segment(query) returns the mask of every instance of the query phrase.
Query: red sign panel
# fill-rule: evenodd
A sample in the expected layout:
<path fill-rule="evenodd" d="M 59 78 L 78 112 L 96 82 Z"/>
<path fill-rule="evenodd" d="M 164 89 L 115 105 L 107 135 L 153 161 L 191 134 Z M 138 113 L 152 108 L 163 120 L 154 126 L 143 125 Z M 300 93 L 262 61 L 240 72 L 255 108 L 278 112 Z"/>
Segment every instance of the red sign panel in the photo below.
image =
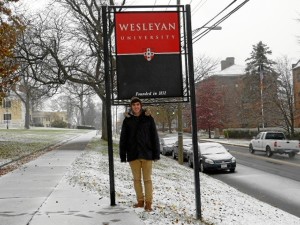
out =
<path fill-rule="evenodd" d="M 155 54 L 180 54 L 180 37 L 179 12 L 122 12 L 120 13 L 115 13 L 116 49 L 118 55 L 138 55 L 143 54 L 147 61 L 151 61 Z"/>
<path fill-rule="evenodd" d="M 137 96 L 143 98 L 158 98 L 179 97 L 183 96 L 183 88 L 180 37 L 180 14 L 176 11 L 163 12 L 159 11 L 154 12 L 152 11 L 142 12 L 114 12 L 115 24 L 117 86 L 117 92 L 118 99 L 129 99 L 133 96 Z"/>

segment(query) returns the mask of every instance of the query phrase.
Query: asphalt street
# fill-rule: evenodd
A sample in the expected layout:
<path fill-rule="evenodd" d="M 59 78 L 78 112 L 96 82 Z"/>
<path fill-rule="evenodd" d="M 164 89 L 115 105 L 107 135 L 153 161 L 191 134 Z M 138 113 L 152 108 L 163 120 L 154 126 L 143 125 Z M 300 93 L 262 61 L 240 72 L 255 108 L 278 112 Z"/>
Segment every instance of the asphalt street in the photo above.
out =
<path fill-rule="evenodd" d="M 300 173 L 299 155 L 297 155 L 295 159 L 290 159 L 285 156 L 276 156 L 269 158 L 262 154 L 257 154 L 253 155 L 249 153 L 247 148 L 228 146 L 227 147 L 237 159 L 237 167 L 235 173 L 211 173 L 209 175 L 224 182 L 249 195 L 299 217 L 300 217 Z"/>

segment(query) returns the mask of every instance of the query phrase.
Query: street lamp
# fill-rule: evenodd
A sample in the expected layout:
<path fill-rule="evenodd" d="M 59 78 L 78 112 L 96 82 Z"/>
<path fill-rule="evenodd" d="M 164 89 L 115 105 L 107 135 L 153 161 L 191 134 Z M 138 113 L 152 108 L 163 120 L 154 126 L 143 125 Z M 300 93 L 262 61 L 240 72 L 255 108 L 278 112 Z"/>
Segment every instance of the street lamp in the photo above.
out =
<path fill-rule="evenodd" d="M 206 28 L 212 30 L 222 30 L 222 27 L 220 26 L 216 26 L 208 27 L 204 26 L 200 28 Z"/>
<path fill-rule="evenodd" d="M 194 30 L 193 29 L 192 35 L 193 45 L 196 42 L 212 30 L 222 30 L 222 27 L 220 26 L 215 25 L 211 26 L 203 26 L 198 28 Z M 203 29 L 205 29 L 205 30 L 198 34 L 199 31 Z"/>
<path fill-rule="evenodd" d="M 209 29 L 209 31 L 212 30 L 222 30 L 222 27 L 220 26 L 202 26 L 198 28 L 197 28 L 192 31 L 193 36 L 194 35 L 198 32 L 203 29 L 207 29 L 206 30 L 202 32 L 202 33 L 197 36 L 199 36 L 205 32 L 208 32 Z"/>

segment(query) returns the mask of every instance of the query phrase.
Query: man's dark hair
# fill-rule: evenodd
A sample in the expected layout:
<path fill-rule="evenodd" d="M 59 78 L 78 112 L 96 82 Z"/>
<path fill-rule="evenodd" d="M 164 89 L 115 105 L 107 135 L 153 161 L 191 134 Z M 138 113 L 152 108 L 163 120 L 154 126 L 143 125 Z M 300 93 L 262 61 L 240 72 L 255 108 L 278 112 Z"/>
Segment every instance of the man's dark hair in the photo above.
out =
<path fill-rule="evenodd" d="M 130 105 L 135 104 L 133 103 L 139 102 L 142 106 L 142 104 L 141 100 L 137 97 L 132 97 L 131 100 Z"/>

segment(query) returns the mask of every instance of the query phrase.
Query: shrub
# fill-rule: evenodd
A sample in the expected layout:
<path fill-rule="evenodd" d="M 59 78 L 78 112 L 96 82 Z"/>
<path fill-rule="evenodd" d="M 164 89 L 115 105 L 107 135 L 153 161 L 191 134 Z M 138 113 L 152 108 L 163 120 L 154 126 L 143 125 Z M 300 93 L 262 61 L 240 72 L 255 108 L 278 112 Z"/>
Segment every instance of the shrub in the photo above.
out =
<path fill-rule="evenodd" d="M 252 137 L 257 135 L 257 130 L 241 129 L 224 129 L 223 132 L 225 138 L 229 138 L 244 139 L 251 139 Z"/>
<path fill-rule="evenodd" d="M 51 127 L 62 128 L 67 128 L 68 124 L 65 122 L 61 120 L 56 120 L 51 123 Z"/>
<path fill-rule="evenodd" d="M 45 126 L 41 123 L 34 123 L 36 124 L 31 124 L 31 126 L 39 127 L 43 127 Z"/>
<path fill-rule="evenodd" d="M 79 125 L 78 124 L 77 129 L 88 129 L 95 130 L 95 127 L 86 125 Z"/>

